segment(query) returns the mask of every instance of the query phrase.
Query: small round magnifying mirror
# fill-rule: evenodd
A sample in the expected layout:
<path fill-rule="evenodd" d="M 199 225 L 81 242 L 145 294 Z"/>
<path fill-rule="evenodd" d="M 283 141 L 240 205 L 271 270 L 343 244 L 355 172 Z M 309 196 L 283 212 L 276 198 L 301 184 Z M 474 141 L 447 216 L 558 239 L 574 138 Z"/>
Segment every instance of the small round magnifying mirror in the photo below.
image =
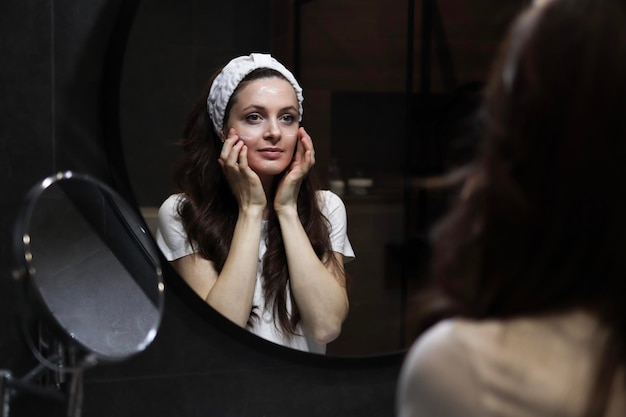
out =
<path fill-rule="evenodd" d="M 97 363 L 121 361 L 144 350 L 155 338 L 163 313 L 164 287 L 158 252 L 140 216 L 111 188 L 92 178 L 67 171 L 45 179 L 30 190 L 15 226 L 14 249 L 17 263 L 14 275 L 21 326 L 27 343 L 40 364 L 23 378 L 14 378 L 9 370 L 0 370 L 0 414 L 7 415 L 11 398 L 22 391 L 67 403 L 68 417 L 80 416 L 82 400 L 82 370 Z M 46 371 L 52 370 L 52 380 L 45 384 L 31 382 Z"/>
<path fill-rule="evenodd" d="M 144 350 L 155 339 L 163 311 L 164 287 L 159 259 L 151 237 L 140 217 L 124 200 L 109 187 L 92 178 L 69 172 L 47 178 L 33 188 L 27 197 L 26 204 L 16 225 L 14 240 L 18 265 L 15 276 L 20 281 L 28 310 L 20 313 L 25 316 L 37 317 L 52 329 L 51 334 L 60 340 L 64 351 L 72 350 L 74 363 L 66 363 L 62 366 L 81 368 L 100 362 L 120 361 Z M 26 338 L 41 362 L 49 361 L 42 352 L 41 341 L 29 334 Z M 28 323 L 24 316 L 22 321 Z"/>

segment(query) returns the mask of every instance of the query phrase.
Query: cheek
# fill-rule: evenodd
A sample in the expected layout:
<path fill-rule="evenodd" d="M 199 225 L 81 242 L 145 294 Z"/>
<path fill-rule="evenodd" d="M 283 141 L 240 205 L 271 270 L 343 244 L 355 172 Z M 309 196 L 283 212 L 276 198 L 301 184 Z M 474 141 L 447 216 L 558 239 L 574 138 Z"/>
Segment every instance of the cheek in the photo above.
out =
<path fill-rule="evenodd" d="M 297 135 L 297 131 L 296 133 L 290 134 L 285 135 L 285 148 L 291 157 L 293 157 L 297 144 L 298 140 Z"/>
<path fill-rule="evenodd" d="M 246 142 L 254 142 L 261 139 L 263 136 L 264 131 L 260 125 L 251 126 L 249 125 L 237 124 L 239 125 L 234 126 L 240 139 Z"/>

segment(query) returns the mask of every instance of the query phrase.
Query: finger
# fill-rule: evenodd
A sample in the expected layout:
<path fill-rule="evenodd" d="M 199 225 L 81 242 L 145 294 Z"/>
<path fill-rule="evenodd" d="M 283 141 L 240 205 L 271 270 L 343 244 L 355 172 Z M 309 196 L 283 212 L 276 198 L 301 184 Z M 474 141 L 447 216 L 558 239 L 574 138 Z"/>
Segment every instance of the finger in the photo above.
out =
<path fill-rule="evenodd" d="M 231 152 L 233 147 L 239 139 L 236 133 L 235 129 L 231 128 L 228 133 L 228 137 L 223 143 L 222 148 L 220 154 L 220 159 L 227 161 L 228 157 Z"/>
<path fill-rule="evenodd" d="M 301 137 L 300 142 L 301 140 L 302 147 L 305 153 L 308 152 L 310 153 L 310 157 L 304 157 L 307 162 L 315 163 L 315 151 L 312 139 L 305 130 L 304 128 L 300 128 L 301 130 Z"/>
<path fill-rule="evenodd" d="M 239 153 L 239 157 L 238 159 L 239 165 L 241 169 L 248 169 L 248 163 L 247 158 L 248 148 L 242 141 L 241 143 L 242 145 L 241 150 Z"/>
<path fill-rule="evenodd" d="M 237 166 L 238 159 L 240 150 L 243 144 L 240 140 L 235 143 L 226 143 L 226 141 L 224 146 L 220 155 L 220 159 L 222 162 L 223 166 Z"/>
<path fill-rule="evenodd" d="M 232 166 L 236 166 L 238 164 L 240 157 L 241 150 L 244 145 L 242 141 L 240 140 L 234 144 L 229 154 L 228 153 L 227 163 Z"/>
<path fill-rule="evenodd" d="M 313 151 L 312 151 L 309 150 L 305 152 L 304 160 L 306 165 L 307 164 L 309 168 L 313 166 L 315 163 L 315 156 Z"/>
<path fill-rule="evenodd" d="M 297 147 L 299 159 L 297 161 L 302 162 L 307 151 L 308 150 L 312 149 L 312 141 L 310 137 L 304 128 L 300 127 L 298 131 L 298 143 Z"/>
<path fill-rule="evenodd" d="M 300 129 L 300 135 L 301 141 L 305 150 L 310 150 L 314 153 L 314 147 L 312 138 L 310 136 L 302 126 Z"/>
<path fill-rule="evenodd" d="M 304 137 L 308 137 L 310 140 L 310 136 L 304 127 L 299 127 L 298 132 L 299 137 L 304 138 Z"/>
<path fill-rule="evenodd" d="M 298 137 L 294 154 L 292 160 L 292 165 L 301 163 L 303 156 L 303 148 L 301 142 L 300 144 L 301 139 Z"/>

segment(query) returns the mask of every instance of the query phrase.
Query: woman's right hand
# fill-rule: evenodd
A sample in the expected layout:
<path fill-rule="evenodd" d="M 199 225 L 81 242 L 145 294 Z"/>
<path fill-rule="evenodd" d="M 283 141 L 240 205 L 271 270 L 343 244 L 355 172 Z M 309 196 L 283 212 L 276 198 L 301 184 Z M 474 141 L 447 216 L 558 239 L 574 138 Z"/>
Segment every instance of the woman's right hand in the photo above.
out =
<path fill-rule="evenodd" d="M 266 196 L 260 179 L 256 173 L 248 166 L 247 155 L 248 148 L 236 133 L 235 129 L 231 128 L 225 141 L 218 161 L 225 175 L 233 193 L 238 202 L 240 210 L 245 210 L 251 208 L 259 208 L 264 210 L 267 204 Z"/>

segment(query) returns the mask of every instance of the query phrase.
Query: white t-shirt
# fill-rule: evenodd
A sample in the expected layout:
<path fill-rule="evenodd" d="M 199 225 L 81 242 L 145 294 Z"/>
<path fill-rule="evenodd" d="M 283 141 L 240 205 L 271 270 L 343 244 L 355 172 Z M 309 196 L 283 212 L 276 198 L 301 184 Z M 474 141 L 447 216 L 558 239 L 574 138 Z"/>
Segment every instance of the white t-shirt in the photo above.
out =
<path fill-rule="evenodd" d="M 537 318 L 474 321 L 462 319 L 450 319 L 439 323 L 422 335 L 409 350 L 401 371 L 398 388 L 397 403 L 398 417 L 484 417 L 488 416 L 509 417 L 579 417 L 584 413 L 592 385 L 595 381 L 595 368 L 607 333 L 592 316 L 580 311 Z M 617 373 L 606 416 L 626 416 L 623 370 Z"/>
<path fill-rule="evenodd" d="M 296 330 L 297 335 L 288 338 L 275 326 L 272 311 L 265 309 L 265 299 L 262 287 L 263 256 L 266 250 L 267 222 L 263 221 L 262 228 L 255 289 L 253 303 L 257 308 L 259 319 L 253 321 L 253 327 L 248 329 L 254 334 L 276 343 L 296 349 L 316 353 L 325 353 L 326 345 L 316 343 L 313 338 L 308 335 L 300 325 Z M 181 194 L 173 194 L 161 206 L 159 210 L 156 240 L 159 247 L 168 261 L 175 260 L 195 252 L 193 247 L 189 244 L 185 230 L 178 212 L 178 206 L 185 197 Z M 347 219 L 345 206 L 340 198 L 332 192 L 324 190 L 317 193 L 321 212 L 328 219 L 330 226 L 330 238 L 332 250 L 342 254 L 346 263 L 354 258 L 354 253 L 347 235 Z M 291 313 L 291 299 L 287 299 L 287 310 Z"/>

